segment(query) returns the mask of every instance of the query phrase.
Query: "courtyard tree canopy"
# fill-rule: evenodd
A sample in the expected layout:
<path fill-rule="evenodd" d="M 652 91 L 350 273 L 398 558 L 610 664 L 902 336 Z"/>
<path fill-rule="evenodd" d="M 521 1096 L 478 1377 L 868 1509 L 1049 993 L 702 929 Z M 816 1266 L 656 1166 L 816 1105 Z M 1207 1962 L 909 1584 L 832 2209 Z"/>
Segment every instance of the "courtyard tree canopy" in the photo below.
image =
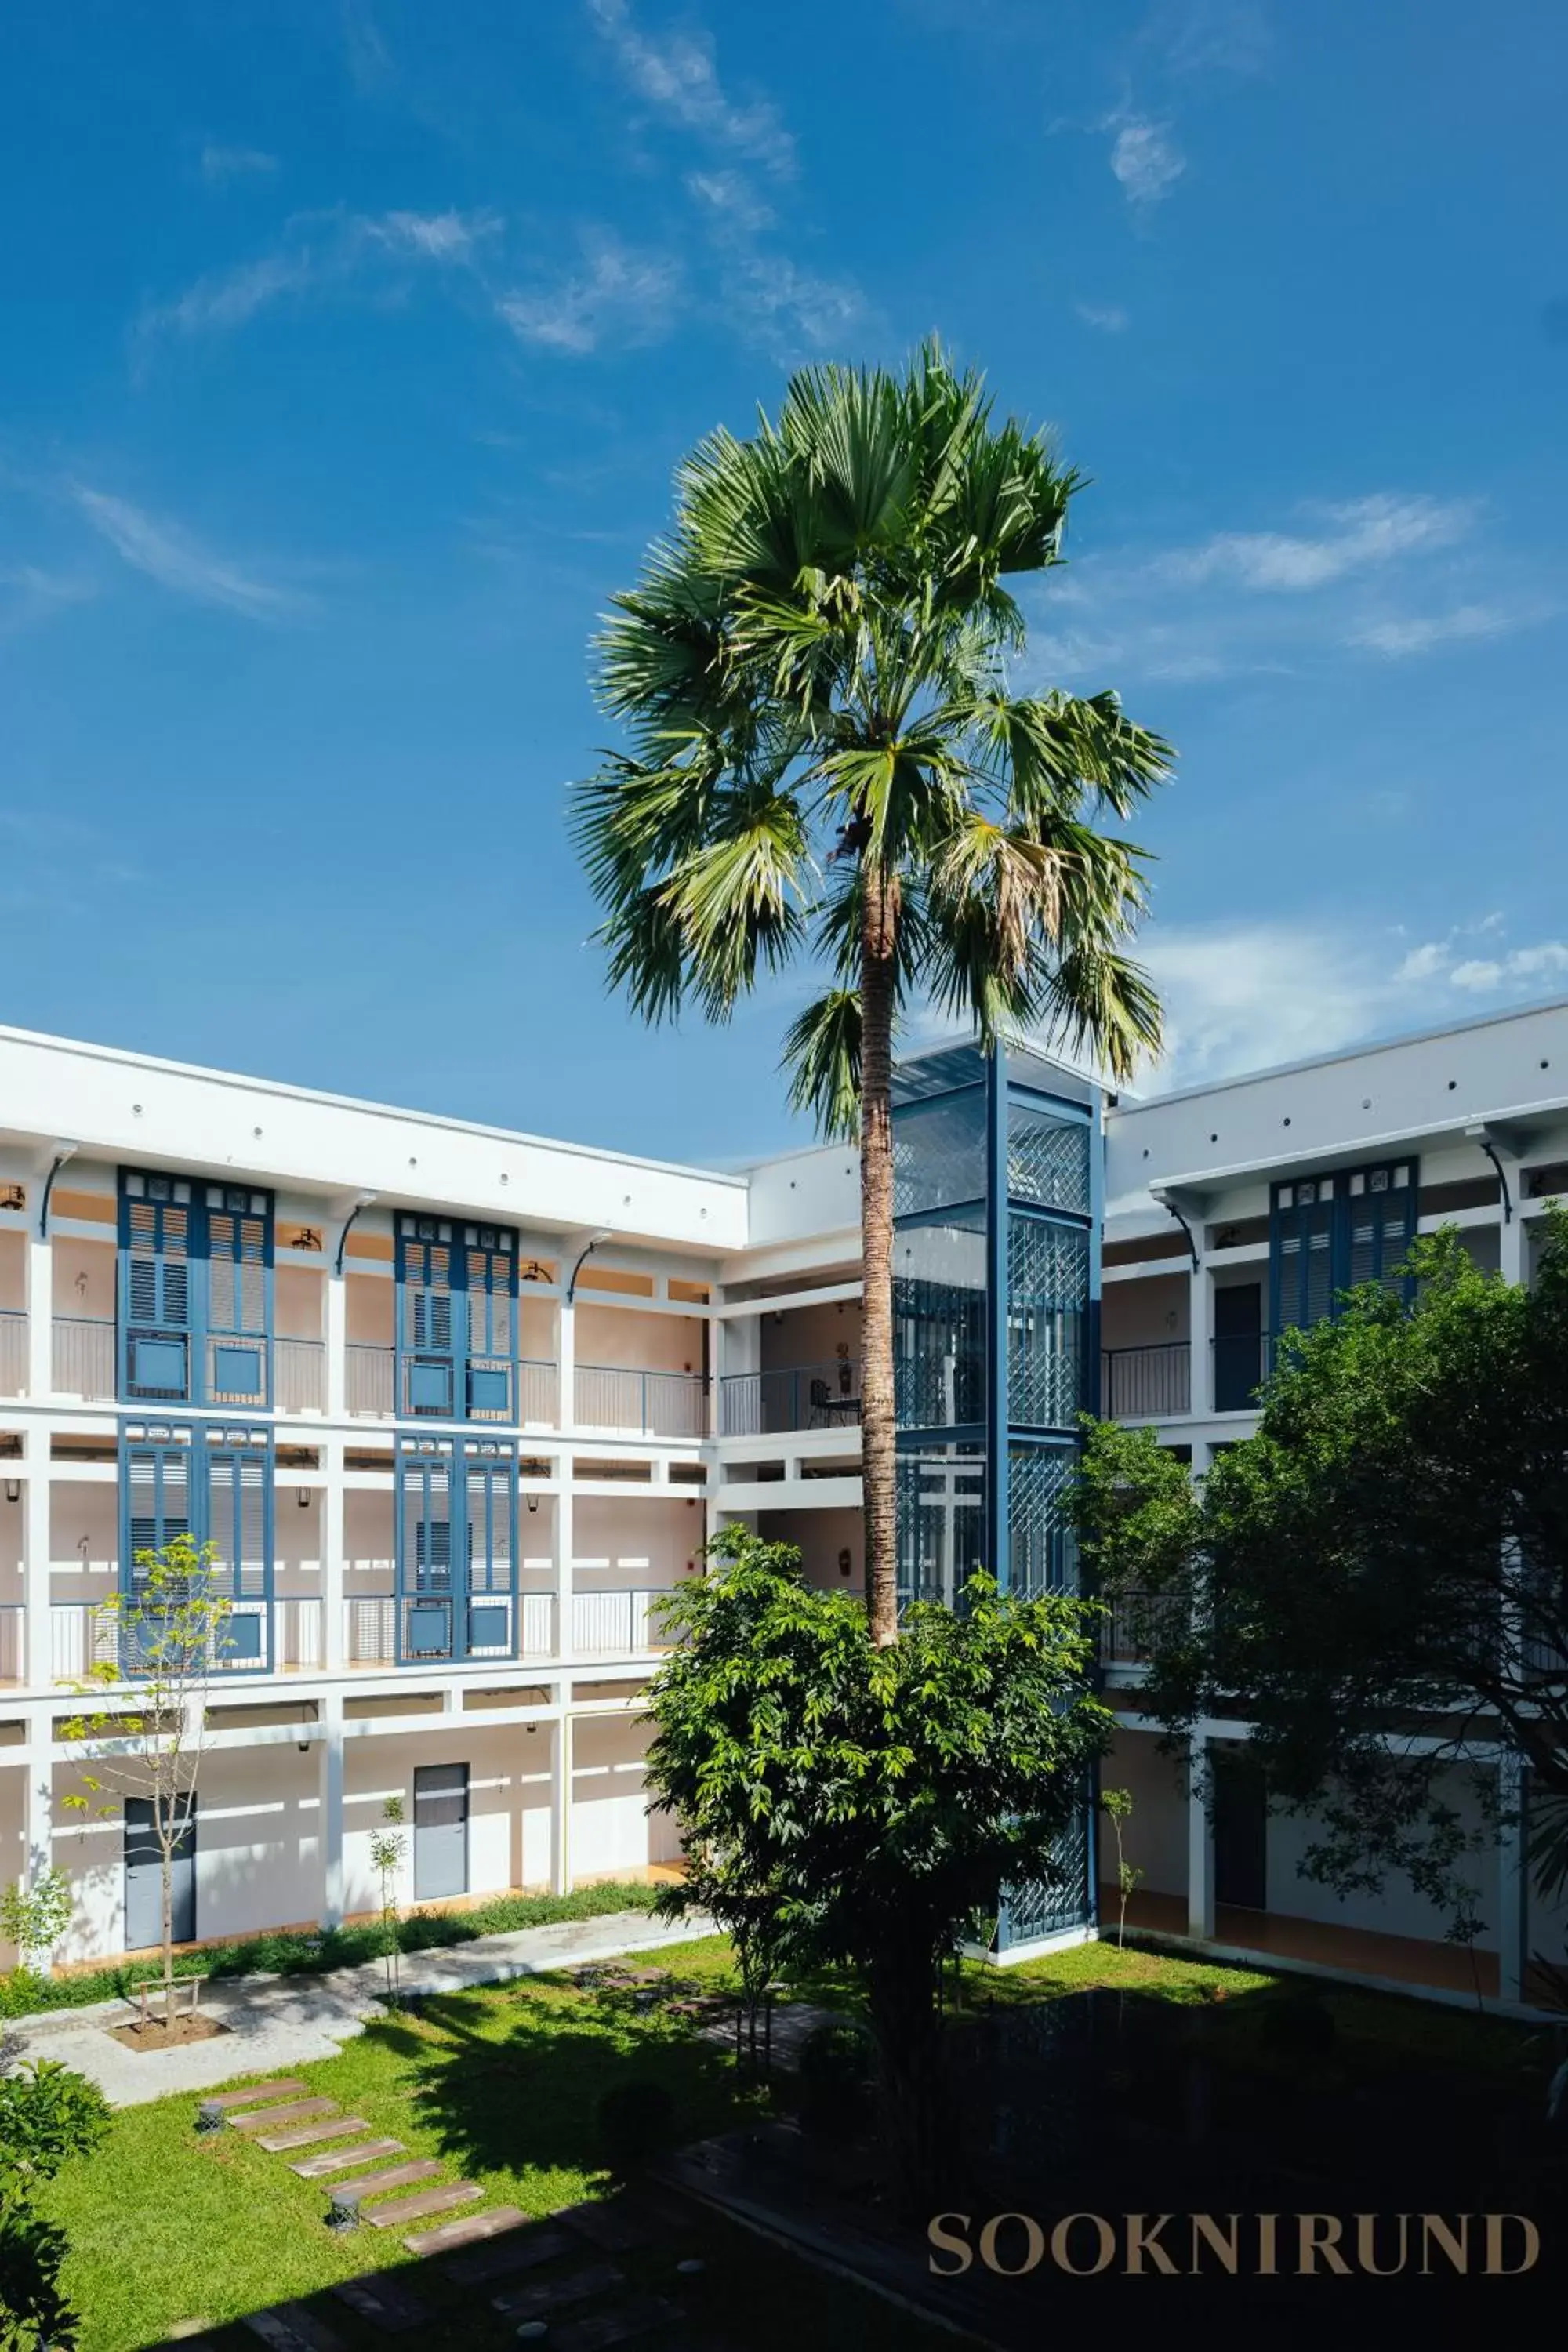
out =
<path fill-rule="evenodd" d="M 1083 484 L 1038 432 L 995 415 L 980 376 L 958 373 L 933 342 L 902 373 L 831 366 L 800 372 L 750 440 L 716 429 L 679 468 L 674 518 L 635 588 L 616 596 L 597 648 L 599 700 L 630 737 L 576 793 L 575 830 L 604 920 L 610 979 L 649 1020 L 674 1017 L 689 999 L 719 1022 L 763 978 L 803 953 L 822 983 L 784 1041 L 795 1098 L 829 1136 L 859 1137 L 864 1277 L 862 1423 L 868 1607 L 878 1641 L 896 1638 L 890 1076 L 900 1014 L 925 1005 L 974 1026 L 984 1043 L 1043 1026 L 1124 1075 L 1160 1041 L 1160 1005 L 1126 947 L 1144 904 L 1141 851 L 1115 832 L 1169 771 L 1167 744 L 1125 717 L 1114 693 L 1016 692 L 1008 673 L 1026 653 L 1025 615 L 1010 584 L 1059 566 L 1069 504 Z"/>
<path fill-rule="evenodd" d="M 1533 1285 L 1521 1288 L 1478 1267 L 1453 1230 L 1416 1243 L 1407 1265 L 1414 1285 L 1347 1292 L 1338 1316 L 1282 1339 L 1255 1435 L 1226 1450 L 1198 1486 L 1150 1432 L 1091 1424 L 1075 1507 L 1085 1566 L 1149 1648 L 1149 1680 L 1139 1704 L 1178 1739 L 1203 1716 L 1245 1718 L 1274 1804 L 1316 1816 L 1307 1871 L 1342 1892 L 1379 1890 L 1392 1867 L 1460 1918 L 1468 1901 L 1466 1853 L 1519 1802 L 1491 1759 L 1500 1746 L 1525 1765 L 1531 1857 L 1537 1884 L 1550 1895 L 1568 1882 L 1568 1217 L 1552 1213 Z M 1458 1772 L 1480 1805 L 1479 1827 L 1455 1801 Z"/>
<path fill-rule="evenodd" d="M 1055 1876 L 1058 1838 L 1086 1801 L 1089 1769 L 1107 1743 L 1112 1718 L 1089 1692 L 1095 1609 L 1060 1596 L 1026 1602 L 974 1579 L 960 1613 L 932 1603 L 913 1608 L 901 1642 L 879 1648 L 856 1600 L 805 1582 L 797 1550 L 731 1528 L 710 1546 L 710 1573 L 677 1588 L 663 1606 L 665 1628 L 679 1643 L 648 1696 L 655 1729 L 646 1769 L 658 1806 L 678 1815 L 689 1876 L 660 1895 L 666 1911 L 713 1908 L 721 1923 L 760 1941 L 768 1967 L 851 1964 L 861 1977 L 879 2054 L 886 2136 L 900 2189 L 916 2205 L 931 2186 L 943 2116 L 939 2002 L 942 1970 L 980 1920 L 983 1938 L 1006 1884 Z"/>

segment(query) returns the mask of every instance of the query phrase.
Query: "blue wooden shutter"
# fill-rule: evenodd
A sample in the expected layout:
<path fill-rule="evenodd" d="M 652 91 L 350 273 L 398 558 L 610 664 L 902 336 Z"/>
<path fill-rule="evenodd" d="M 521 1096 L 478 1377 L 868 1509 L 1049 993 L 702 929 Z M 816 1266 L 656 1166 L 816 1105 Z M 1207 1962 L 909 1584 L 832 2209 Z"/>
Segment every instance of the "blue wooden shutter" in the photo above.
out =
<path fill-rule="evenodd" d="M 398 1220 L 398 1334 L 400 1410 L 410 1417 L 454 1418 L 458 1411 L 456 1378 L 462 1340 L 462 1297 L 455 1286 L 452 1229 L 445 1221 L 404 1215 Z"/>
<path fill-rule="evenodd" d="M 192 1341 L 195 1325 L 193 1265 L 196 1254 L 198 1215 L 188 1181 L 142 1171 L 122 1171 L 121 1199 L 121 1393 L 136 1400 L 184 1401 L 192 1397 Z"/>
<path fill-rule="evenodd" d="M 1337 1265 L 1334 1179 L 1322 1178 L 1277 1185 L 1274 1190 L 1271 1248 L 1271 1328 L 1275 1333 L 1288 1328 L 1309 1328 L 1332 1312 L 1335 1291 L 1344 1278 Z"/>
<path fill-rule="evenodd" d="M 426 1447 L 398 1446 L 396 1461 L 397 1501 L 396 1534 L 400 1660 L 450 1658 L 454 1654 L 454 1559 L 456 1556 L 451 1448 L 444 1444 Z"/>
<path fill-rule="evenodd" d="M 517 1473 L 515 1454 L 511 1448 L 469 1444 L 465 1457 L 465 1502 L 468 1596 L 464 1646 L 468 1654 L 512 1655 L 516 1621 Z"/>
<path fill-rule="evenodd" d="M 207 1482 L 205 1536 L 216 1547 L 215 1569 L 234 1606 L 224 1631 L 221 1663 L 227 1666 L 269 1668 L 272 1652 L 271 1631 L 273 1587 L 272 1529 L 273 1468 L 271 1441 L 268 1431 L 208 1430 L 205 1457 Z"/>
<path fill-rule="evenodd" d="M 190 1431 L 153 1432 L 134 1426 L 121 1433 L 121 1478 L 122 1537 L 121 1590 L 133 1594 L 144 1580 L 146 1572 L 137 1566 L 137 1554 L 160 1550 L 179 1537 L 195 1533 Z"/>
<path fill-rule="evenodd" d="M 517 1340 L 517 1254 L 514 1235 L 504 1229 L 470 1225 L 463 1228 L 468 1327 L 467 1414 L 472 1420 L 513 1422 Z"/>
<path fill-rule="evenodd" d="M 1342 1208 L 1346 1229 L 1344 1281 L 1348 1286 L 1369 1282 L 1390 1284 L 1416 1235 L 1418 1195 L 1415 1163 L 1406 1161 L 1354 1172 L 1348 1178 Z"/>
<path fill-rule="evenodd" d="M 206 1317 L 207 1399 L 215 1402 L 265 1406 L 269 1400 L 268 1367 L 273 1241 L 270 1195 L 241 1187 L 209 1186 L 205 1191 L 206 1263 L 208 1289 Z"/>

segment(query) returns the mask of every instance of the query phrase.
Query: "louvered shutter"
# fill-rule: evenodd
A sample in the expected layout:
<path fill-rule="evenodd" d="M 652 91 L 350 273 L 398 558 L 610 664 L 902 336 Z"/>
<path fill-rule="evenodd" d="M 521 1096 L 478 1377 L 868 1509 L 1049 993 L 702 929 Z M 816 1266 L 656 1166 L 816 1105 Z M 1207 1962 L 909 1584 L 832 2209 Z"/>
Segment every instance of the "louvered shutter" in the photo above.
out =
<path fill-rule="evenodd" d="M 184 1401 L 190 1397 L 195 1214 L 188 1184 L 183 1181 L 131 1171 L 121 1179 L 121 1242 L 124 1394 L 137 1400 Z"/>
<path fill-rule="evenodd" d="M 397 1270 L 399 1291 L 398 1329 L 402 1411 L 412 1417 L 452 1418 L 458 1411 L 455 1373 L 461 1337 L 461 1296 L 454 1288 L 454 1262 L 450 1225 L 436 1220 L 407 1217 L 399 1220 Z"/>
<path fill-rule="evenodd" d="M 264 1404 L 268 1401 L 268 1360 L 269 1269 L 273 1249 L 269 1197 L 230 1188 L 209 1187 L 206 1195 L 207 1330 L 208 1398 L 221 1403 Z"/>
<path fill-rule="evenodd" d="M 1346 1282 L 1352 1286 L 1368 1282 L 1392 1283 L 1415 1236 L 1418 1193 L 1413 1181 L 1413 1164 L 1401 1163 L 1355 1173 L 1349 1178 L 1344 1205 L 1348 1232 Z"/>
<path fill-rule="evenodd" d="M 121 1490 L 124 1500 L 124 1558 L 122 1581 L 124 1589 L 133 1592 L 144 1583 L 146 1574 L 138 1555 L 161 1550 L 177 1538 L 193 1533 L 191 1448 L 187 1434 L 184 1439 L 129 1436 L 122 1442 Z"/>
<path fill-rule="evenodd" d="M 515 1604 L 517 1477 L 515 1458 L 509 1450 L 479 1455 L 470 1446 L 465 1465 L 466 1550 L 468 1570 L 465 1646 L 468 1654 L 502 1655 L 512 1653 Z"/>
<path fill-rule="evenodd" d="M 442 1658 L 453 1655 L 454 1517 L 450 1449 L 443 1445 L 429 1452 L 398 1449 L 397 1562 L 402 1654 L 411 1658 Z"/>
<path fill-rule="evenodd" d="M 501 1229 L 471 1225 L 464 1228 L 465 1290 L 468 1322 L 467 1412 L 471 1419 L 506 1422 L 515 1419 L 513 1400 L 517 1343 L 517 1255 L 514 1235 Z"/>
<path fill-rule="evenodd" d="M 270 1665 L 272 1577 L 271 1541 L 271 1500 L 273 1475 L 270 1443 L 264 1432 L 209 1432 L 205 1458 L 208 1484 L 205 1535 L 215 1547 L 214 1567 L 219 1589 L 226 1592 L 233 1604 L 221 1643 L 222 1663 L 234 1667 Z"/>

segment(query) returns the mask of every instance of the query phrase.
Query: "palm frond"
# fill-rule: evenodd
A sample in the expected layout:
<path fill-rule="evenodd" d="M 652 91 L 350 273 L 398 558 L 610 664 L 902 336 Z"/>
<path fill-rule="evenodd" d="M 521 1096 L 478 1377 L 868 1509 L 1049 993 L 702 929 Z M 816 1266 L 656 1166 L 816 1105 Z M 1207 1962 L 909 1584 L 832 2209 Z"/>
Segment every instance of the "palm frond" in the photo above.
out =
<path fill-rule="evenodd" d="M 789 1100 L 793 1108 L 809 1113 L 825 1139 L 853 1139 L 858 1132 L 861 1055 L 861 1004 L 858 991 L 839 987 L 826 992 L 797 1018 L 785 1035 L 782 1059 L 792 1074 Z"/>

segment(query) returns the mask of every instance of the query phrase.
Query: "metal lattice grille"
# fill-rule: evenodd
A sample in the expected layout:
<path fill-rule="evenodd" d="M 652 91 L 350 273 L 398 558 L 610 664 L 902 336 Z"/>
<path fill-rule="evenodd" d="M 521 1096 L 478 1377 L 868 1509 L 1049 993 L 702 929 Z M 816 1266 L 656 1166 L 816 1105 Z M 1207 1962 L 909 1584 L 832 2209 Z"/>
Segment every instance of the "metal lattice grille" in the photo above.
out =
<path fill-rule="evenodd" d="M 1007 1944 L 1015 1945 L 1089 1925 L 1093 1916 L 1089 1883 L 1089 1818 L 1087 1805 L 1058 1836 L 1050 1877 L 1008 1886 L 1005 1897 Z"/>
<path fill-rule="evenodd" d="M 1090 1212 L 1090 1131 L 1086 1122 L 1058 1118 L 1015 1103 L 1009 1107 L 1007 1134 L 1007 1191 L 1013 1198 L 1087 1216 Z"/>
<path fill-rule="evenodd" d="M 1015 1214 L 1008 1222 L 1008 1419 L 1015 1426 L 1071 1428 L 1084 1402 L 1084 1331 L 1089 1294 L 1089 1239 L 1087 1233 Z"/>
<path fill-rule="evenodd" d="M 1076 1549 L 1063 1504 L 1072 1480 L 1077 1454 L 1069 1448 L 1026 1445 L 1009 1449 L 1008 1507 L 1009 1538 L 1009 1590 L 1031 1601 L 1049 1593 L 1076 1592 L 1079 1584 Z"/>
<path fill-rule="evenodd" d="M 899 1216 L 984 1199 L 986 1189 L 986 1089 L 983 1085 L 948 1097 L 898 1108 L 893 1117 L 894 1208 Z"/>
<path fill-rule="evenodd" d="M 971 1574 L 984 1565 L 984 1466 L 982 1448 L 971 1445 L 954 1446 L 918 1453 L 900 1451 L 897 1466 L 897 1550 L 900 1606 L 904 1609 L 915 1601 L 936 1601 L 953 1607 Z"/>

